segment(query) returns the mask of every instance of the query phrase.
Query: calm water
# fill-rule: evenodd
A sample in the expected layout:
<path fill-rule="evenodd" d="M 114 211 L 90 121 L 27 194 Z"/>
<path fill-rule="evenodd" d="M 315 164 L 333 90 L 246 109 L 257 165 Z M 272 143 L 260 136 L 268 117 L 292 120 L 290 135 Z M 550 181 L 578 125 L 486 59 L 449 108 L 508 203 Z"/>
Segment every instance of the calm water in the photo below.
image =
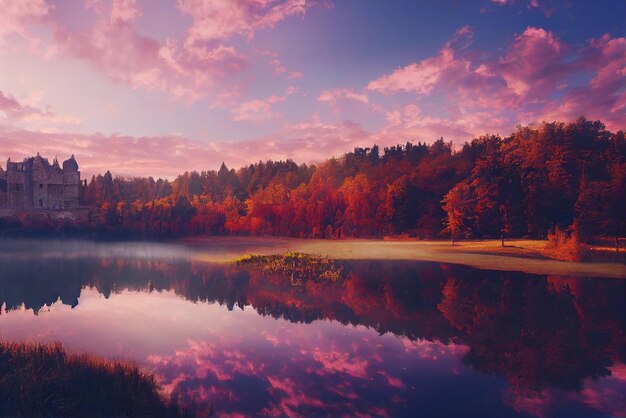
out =
<path fill-rule="evenodd" d="M 342 262 L 346 278 L 336 283 L 313 283 L 294 287 L 284 280 L 234 266 L 193 262 L 184 247 L 149 244 L 112 244 L 0 241 L 0 340 L 61 341 L 70 351 L 86 351 L 112 358 L 129 358 L 155 374 L 166 392 L 206 413 L 211 409 L 220 415 L 336 416 L 351 415 L 449 417 L 509 417 L 526 416 L 557 417 L 626 417 L 626 280 L 585 279 L 469 269 L 461 266 L 419 262 Z"/>

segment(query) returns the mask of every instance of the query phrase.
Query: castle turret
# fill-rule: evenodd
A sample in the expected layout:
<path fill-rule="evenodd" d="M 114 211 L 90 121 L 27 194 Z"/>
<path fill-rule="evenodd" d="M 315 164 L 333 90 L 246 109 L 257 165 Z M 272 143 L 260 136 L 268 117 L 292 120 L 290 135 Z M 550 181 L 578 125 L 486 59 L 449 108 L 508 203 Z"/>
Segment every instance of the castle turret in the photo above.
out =
<path fill-rule="evenodd" d="M 73 154 L 72 154 L 70 158 L 70 159 L 64 161 L 63 164 L 63 170 L 78 171 L 79 167 L 77 163 Z"/>

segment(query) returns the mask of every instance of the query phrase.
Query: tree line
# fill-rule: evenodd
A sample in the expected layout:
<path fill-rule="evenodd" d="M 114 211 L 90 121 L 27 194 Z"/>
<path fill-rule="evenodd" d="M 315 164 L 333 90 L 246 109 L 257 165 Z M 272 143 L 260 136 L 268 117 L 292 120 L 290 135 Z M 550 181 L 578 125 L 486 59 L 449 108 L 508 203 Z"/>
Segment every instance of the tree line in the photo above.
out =
<path fill-rule="evenodd" d="M 218 171 L 185 172 L 173 180 L 113 177 L 110 172 L 93 177 L 83 190 L 85 203 L 98 209 L 89 224 L 95 229 L 158 237 L 210 234 L 244 234 L 328 238 L 394 236 L 402 235 L 422 238 L 453 237 L 545 237 L 554 227 L 573 232 L 582 243 L 598 236 L 620 236 L 626 227 L 626 143 L 624 130 L 613 134 L 599 121 L 591 121 L 582 117 L 570 123 L 555 122 L 532 126 L 519 126 L 511 136 L 487 135 L 473 139 L 455 151 L 451 143 L 440 139 L 431 144 L 418 142 L 386 147 L 356 148 L 351 152 L 316 165 L 298 164 L 290 160 L 260 162 L 235 170 L 222 164 Z"/>

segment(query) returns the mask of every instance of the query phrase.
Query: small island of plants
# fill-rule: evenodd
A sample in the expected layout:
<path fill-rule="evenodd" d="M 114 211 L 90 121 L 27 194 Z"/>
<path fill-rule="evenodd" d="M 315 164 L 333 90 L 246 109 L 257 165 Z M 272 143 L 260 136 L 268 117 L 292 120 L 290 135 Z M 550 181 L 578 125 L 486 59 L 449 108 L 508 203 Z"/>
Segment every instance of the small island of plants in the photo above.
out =
<path fill-rule="evenodd" d="M 336 261 L 326 258 L 318 257 L 299 252 L 291 252 L 283 254 L 263 255 L 250 255 L 239 258 L 235 261 L 237 265 L 261 269 L 265 272 L 271 274 L 278 274 L 289 278 L 292 285 L 300 285 L 308 281 L 336 281 L 343 277 L 343 268 L 338 265 Z"/>

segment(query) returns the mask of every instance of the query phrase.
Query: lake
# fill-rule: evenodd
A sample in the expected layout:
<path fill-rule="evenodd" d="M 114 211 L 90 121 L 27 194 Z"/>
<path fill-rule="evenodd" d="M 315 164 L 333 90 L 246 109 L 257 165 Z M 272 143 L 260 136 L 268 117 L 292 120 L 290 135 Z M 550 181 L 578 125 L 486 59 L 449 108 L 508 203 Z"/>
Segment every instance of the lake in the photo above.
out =
<path fill-rule="evenodd" d="M 461 265 L 410 261 L 337 261 L 343 276 L 337 281 L 316 280 L 295 284 L 287 278 L 231 263 L 208 263 L 197 260 L 206 249 L 170 244 L 0 240 L 0 341 L 62 342 L 70 352 L 88 352 L 115 359 L 131 359 L 156 377 L 166 395 L 192 406 L 202 415 L 331 416 L 521 417 L 626 417 L 626 280 L 563 277 L 467 268 Z"/>

